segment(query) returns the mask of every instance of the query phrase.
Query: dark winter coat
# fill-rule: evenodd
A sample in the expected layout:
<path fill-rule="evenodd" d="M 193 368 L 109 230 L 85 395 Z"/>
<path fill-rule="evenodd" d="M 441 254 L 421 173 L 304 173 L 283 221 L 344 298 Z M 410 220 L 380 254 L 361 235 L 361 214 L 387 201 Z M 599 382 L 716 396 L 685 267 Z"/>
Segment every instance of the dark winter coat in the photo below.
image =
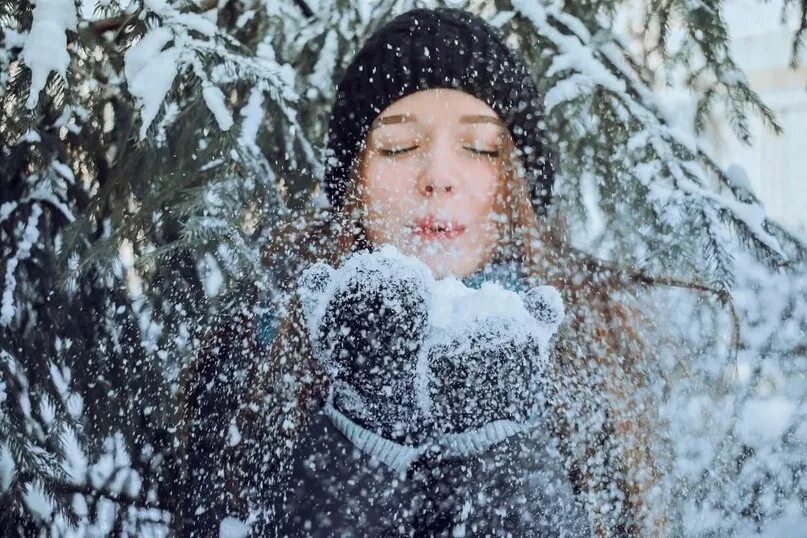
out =
<path fill-rule="evenodd" d="M 587 515 L 575 494 L 544 421 L 538 416 L 531 428 L 520 431 L 506 431 L 494 424 L 477 433 L 463 452 L 455 446 L 431 445 L 414 452 L 412 448 L 386 440 L 364 429 L 328 404 L 310 417 L 291 458 L 291 474 L 283 495 L 275 495 L 274 513 L 278 515 L 269 525 L 254 525 L 260 536 L 377 536 L 398 535 L 421 536 L 592 536 Z M 237 488 L 228 487 L 224 471 L 229 444 L 233 444 L 231 420 L 235 413 L 237 382 L 228 384 L 221 381 L 245 370 L 250 347 L 257 346 L 257 356 L 265 355 L 277 320 L 267 317 L 255 319 L 256 334 L 237 345 L 222 345 L 220 359 L 227 363 L 199 373 L 209 381 L 197 384 L 191 395 L 196 411 L 191 413 L 188 458 L 190 495 L 184 511 L 188 526 L 196 536 L 217 536 L 222 518 L 240 512 Z M 488 267 L 465 280 L 466 285 L 477 288 L 483 280 L 494 279 L 517 291 L 528 285 L 510 267 Z"/>
<path fill-rule="evenodd" d="M 292 536 L 499 536 L 574 537 L 591 536 L 586 513 L 576 501 L 568 479 L 545 431 L 540 428 L 508 437 L 478 455 L 462 457 L 444 457 L 439 448 L 422 454 L 402 473 L 355 447 L 325 413 L 317 413 L 310 423 L 295 458 L 289 497 L 277 512 L 283 516 L 279 521 L 278 534 Z"/>

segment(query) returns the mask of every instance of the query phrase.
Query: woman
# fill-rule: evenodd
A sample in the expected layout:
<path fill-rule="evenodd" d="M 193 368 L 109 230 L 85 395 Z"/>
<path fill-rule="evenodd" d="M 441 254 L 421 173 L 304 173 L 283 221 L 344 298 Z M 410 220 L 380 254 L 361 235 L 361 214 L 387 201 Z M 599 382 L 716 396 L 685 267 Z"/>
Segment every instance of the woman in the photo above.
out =
<path fill-rule="evenodd" d="M 290 224 L 266 255 L 274 270 L 278 256 L 287 262 L 277 280 L 288 292 L 277 301 L 282 313 L 241 320 L 243 329 L 235 338 L 213 339 L 207 357 L 196 364 L 207 384 L 190 394 L 190 487 L 203 498 L 194 498 L 184 514 L 203 535 L 226 512 L 250 513 L 249 522 L 257 535 L 541 535 L 550 536 L 633 535 L 657 533 L 662 520 L 654 513 L 657 470 L 648 450 L 651 417 L 636 313 L 616 295 L 625 284 L 620 273 L 569 248 L 563 240 L 564 224 L 547 216 L 553 182 L 553 162 L 542 132 L 542 102 L 523 60 L 481 19 L 461 10 L 417 10 L 398 16 L 371 36 L 349 65 L 339 85 L 330 120 L 324 187 L 332 209 Z M 535 429 L 509 436 L 463 458 L 427 451 L 402 469 L 395 469 L 360 441 L 372 433 L 357 415 L 322 413 L 330 382 L 315 356 L 293 276 L 317 259 L 339 268 L 352 253 L 389 244 L 423 261 L 436 277 L 455 276 L 473 288 L 490 279 L 521 291 L 546 282 L 561 291 L 568 313 L 559 330 L 545 386 L 546 411 Z M 368 302 L 345 306 L 345 321 L 367 327 Z M 252 361 L 254 369 L 242 384 L 218 381 L 222 368 L 235 372 Z M 376 446 L 409 447 L 411 439 L 377 430 Z M 223 454 L 224 466 L 201 465 L 212 451 Z M 227 431 L 238 433 L 236 441 L 225 442 Z"/>

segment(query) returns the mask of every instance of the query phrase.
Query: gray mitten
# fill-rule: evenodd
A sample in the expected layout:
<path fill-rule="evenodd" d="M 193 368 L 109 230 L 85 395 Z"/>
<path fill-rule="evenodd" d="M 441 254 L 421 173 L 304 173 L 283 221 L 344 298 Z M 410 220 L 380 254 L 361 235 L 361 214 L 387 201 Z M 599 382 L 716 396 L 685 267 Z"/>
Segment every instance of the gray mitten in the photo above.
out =
<path fill-rule="evenodd" d="M 481 289 L 463 298 L 464 317 L 436 332 L 429 344 L 425 360 L 427 373 L 418 388 L 423 413 L 430 417 L 431 427 L 437 434 L 454 433 L 477 429 L 495 421 L 524 422 L 535 413 L 542 391 L 541 384 L 548 359 L 549 341 L 563 319 L 564 313 L 562 301 L 556 289 L 548 286 L 540 286 L 519 294 L 505 290 L 497 286 L 485 284 Z"/>
<path fill-rule="evenodd" d="M 417 358 L 427 334 L 430 302 L 428 291 L 432 277 L 426 266 L 387 247 L 373 253 L 363 252 L 352 255 L 342 267 L 336 270 L 323 263 L 314 264 L 301 275 L 298 288 L 315 356 L 325 368 L 333 383 L 333 406 L 357 423 L 388 439 L 411 444 L 420 418 L 414 400 L 414 371 Z"/>

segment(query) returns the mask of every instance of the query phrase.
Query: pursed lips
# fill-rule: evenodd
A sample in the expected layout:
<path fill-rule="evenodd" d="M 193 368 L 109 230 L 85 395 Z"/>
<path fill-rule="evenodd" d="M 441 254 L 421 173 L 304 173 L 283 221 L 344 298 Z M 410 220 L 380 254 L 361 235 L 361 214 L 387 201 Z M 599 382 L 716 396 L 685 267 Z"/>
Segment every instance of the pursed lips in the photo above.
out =
<path fill-rule="evenodd" d="M 450 220 L 440 219 L 431 216 L 427 216 L 415 220 L 413 224 L 409 226 L 413 234 L 423 239 L 452 239 L 460 235 L 465 232 L 465 225 L 456 221 Z"/>

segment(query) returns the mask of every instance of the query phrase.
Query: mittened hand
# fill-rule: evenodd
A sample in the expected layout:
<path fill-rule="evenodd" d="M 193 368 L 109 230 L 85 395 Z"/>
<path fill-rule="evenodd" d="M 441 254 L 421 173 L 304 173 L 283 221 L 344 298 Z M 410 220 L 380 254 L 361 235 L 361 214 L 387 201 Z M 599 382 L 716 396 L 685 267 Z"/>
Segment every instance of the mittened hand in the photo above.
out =
<path fill-rule="evenodd" d="M 357 423 L 389 439 L 405 442 L 410 438 L 419 422 L 414 397 L 414 372 L 416 361 L 427 334 L 428 314 L 430 305 L 428 292 L 431 276 L 426 266 L 389 248 L 382 248 L 379 252 L 354 254 L 338 271 L 323 263 L 314 264 L 303 273 L 298 282 L 298 290 L 315 356 L 323 365 L 333 381 L 334 405 Z"/>
<path fill-rule="evenodd" d="M 436 433 L 452 433 L 475 429 L 497 420 L 525 421 L 530 415 L 537 396 L 542 393 L 540 385 L 548 359 L 548 343 L 565 315 L 559 292 L 550 286 L 539 286 L 519 295 L 483 285 L 476 296 L 468 296 L 464 309 L 477 312 L 463 323 L 443 328 L 442 334 L 432 338 L 427 357 L 428 373 L 425 380 L 418 388 L 424 411 Z M 498 311 L 490 311 L 485 305 L 498 304 Z"/>
<path fill-rule="evenodd" d="M 497 420 L 525 421 L 531 414 L 540 394 L 549 341 L 564 317 L 563 304 L 556 289 L 542 285 L 519 295 L 493 283 L 484 283 L 479 290 L 469 289 L 456 279 L 434 280 L 427 266 L 386 246 L 374 253 L 355 253 L 337 271 L 326 264 L 314 264 L 300 276 L 298 289 L 315 357 L 325 368 L 333 383 L 333 405 L 356 423 L 388 439 L 407 444 L 418 444 L 430 436 L 475 429 Z"/>

